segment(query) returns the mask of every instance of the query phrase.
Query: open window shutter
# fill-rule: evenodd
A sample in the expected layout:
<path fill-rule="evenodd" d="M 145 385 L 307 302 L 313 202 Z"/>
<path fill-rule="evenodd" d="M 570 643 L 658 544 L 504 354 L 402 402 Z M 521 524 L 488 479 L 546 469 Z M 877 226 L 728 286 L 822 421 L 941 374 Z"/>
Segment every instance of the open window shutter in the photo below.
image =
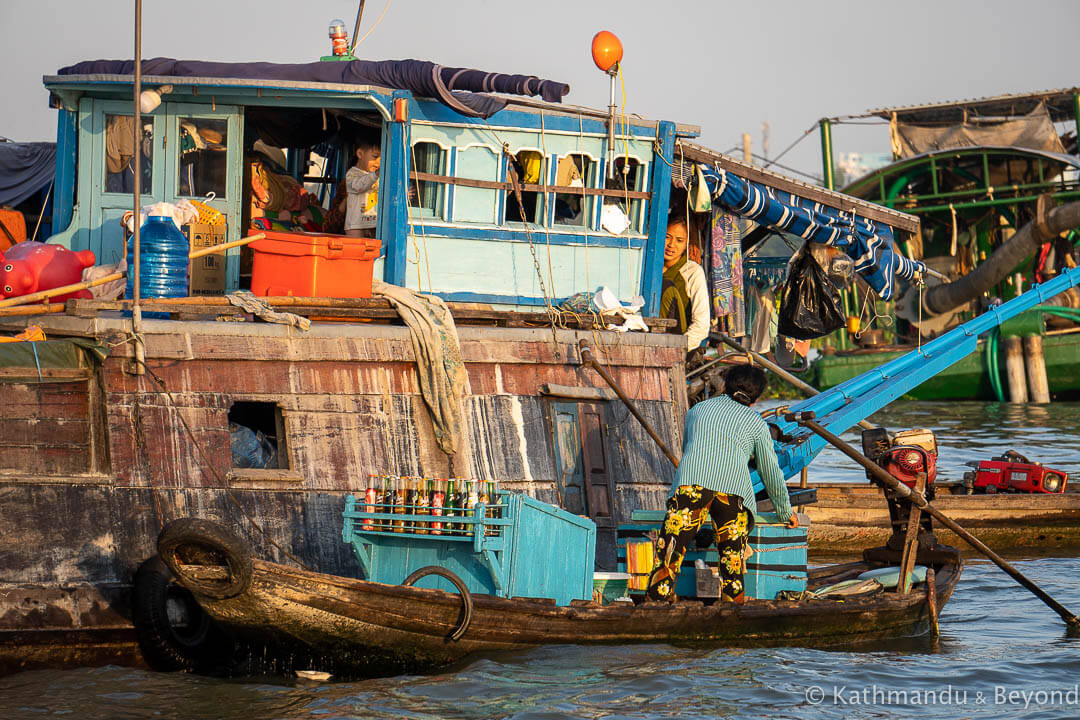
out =
<path fill-rule="evenodd" d="M 603 435 L 602 408 L 594 405 L 580 405 L 578 419 L 581 431 L 585 484 L 586 482 L 589 516 L 601 527 L 611 527 L 613 522 L 613 495 L 611 479 L 606 460 Z"/>

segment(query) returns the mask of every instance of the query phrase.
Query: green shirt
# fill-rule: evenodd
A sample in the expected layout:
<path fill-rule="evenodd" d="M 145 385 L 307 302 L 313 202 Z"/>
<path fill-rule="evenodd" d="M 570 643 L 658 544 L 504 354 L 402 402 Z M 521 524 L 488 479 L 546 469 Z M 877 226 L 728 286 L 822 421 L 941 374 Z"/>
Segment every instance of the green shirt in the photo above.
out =
<path fill-rule="evenodd" d="M 756 511 L 755 496 L 748 466 L 751 456 L 756 459 L 758 471 L 780 520 L 787 521 L 792 513 L 784 476 L 780 470 L 772 438 L 766 423 L 755 411 L 724 394 L 695 404 L 686 414 L 683 453 L 672 486 L 697 485 L 711 490 L 741 496 L 744 506 L 752 512 Z"/>

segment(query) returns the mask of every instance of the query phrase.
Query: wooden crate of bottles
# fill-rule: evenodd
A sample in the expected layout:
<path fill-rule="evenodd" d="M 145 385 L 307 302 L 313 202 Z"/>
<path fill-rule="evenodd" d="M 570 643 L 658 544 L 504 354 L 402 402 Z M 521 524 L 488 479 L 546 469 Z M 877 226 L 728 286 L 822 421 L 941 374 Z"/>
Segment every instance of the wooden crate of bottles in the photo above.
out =
<path fill-rule="evenodd" d="M 497 482 L 462 479 L 436 479 L 380 475 L 370 476 L 364 496 L 348 495 L 344 513 L 343 540 L 352 547 L 367 580 L 397 585 L 414 570 L 433 564 L 449 569 L 462 579 L 471 592 L 506 597 L 550 597 L 563 606 L 575 599 L 591 599 L 595 552 L 595 523 L 525 495 L 499 490 Z M 456 592 L 447 580 L 431 575 L 416 584 Z"/>

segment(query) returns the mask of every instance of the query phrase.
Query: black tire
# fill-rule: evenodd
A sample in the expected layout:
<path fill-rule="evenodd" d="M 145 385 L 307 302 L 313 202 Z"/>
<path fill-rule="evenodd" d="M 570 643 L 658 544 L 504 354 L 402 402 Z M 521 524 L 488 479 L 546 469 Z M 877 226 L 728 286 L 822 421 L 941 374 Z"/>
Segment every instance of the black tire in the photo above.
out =
<path fill-rule="evenodd" d="M 218 627 L 199 605 L 190 591 L 179 583 L 161 558 L 155 555 L 144 562 L 136 572 L 132 599 L 133 619 L 138 643 L 144 658 L 151 668 L 158 671 L 207 670 L 222 664 L 232 655 L 232 642 L 228 635 Z"/>
<path fill-rule="evenodd" d="M 252 575 L 252 559 L 245 542 L 221 524 L 212 521 L 196 518 L 182 518 L 168 524 L 162 531 L 158 540 L 158 552 L 165 563 L 180 582 L 196 594 L 215 599 L 226 599 L 241 594 L 249 587 Z M 224 566 L 228 569 L 228 576 L 223 579 L 211 579 L 184 572 L 183 565 Z"/>
<path fill-rule="evenodd" d="M 471 625 L 473 609 L 473 604 L 470 592 L 460 577 L 451 571 L 440 566 L 425 566 L 413 572 L 401 584 L 405 586 L 411 586 L 420 579 L 429 575 L 435 575 L 445 578 L 457 588 L 462 599 L 462 614 L 457 627 L 447 638 L 451 641 L 457 641 L 462 637 Z"/>

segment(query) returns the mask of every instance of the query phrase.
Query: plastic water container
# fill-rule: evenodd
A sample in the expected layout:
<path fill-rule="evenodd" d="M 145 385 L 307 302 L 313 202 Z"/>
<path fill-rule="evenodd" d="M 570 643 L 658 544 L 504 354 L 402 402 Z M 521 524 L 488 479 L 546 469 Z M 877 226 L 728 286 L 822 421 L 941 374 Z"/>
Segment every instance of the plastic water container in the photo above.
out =
<path fill-rule="evenodd" d="M 140 229 L 140 257 L 139 268 L 140 298 L 172 298 L 188 296 L 189 240 L 176 226 L 171 218 L 160 216 L 149 216 Z M 129 271 L 125 297 L 131 300 L 134 296 L 134 242 L 129 242 L 127 259 Z"/>

